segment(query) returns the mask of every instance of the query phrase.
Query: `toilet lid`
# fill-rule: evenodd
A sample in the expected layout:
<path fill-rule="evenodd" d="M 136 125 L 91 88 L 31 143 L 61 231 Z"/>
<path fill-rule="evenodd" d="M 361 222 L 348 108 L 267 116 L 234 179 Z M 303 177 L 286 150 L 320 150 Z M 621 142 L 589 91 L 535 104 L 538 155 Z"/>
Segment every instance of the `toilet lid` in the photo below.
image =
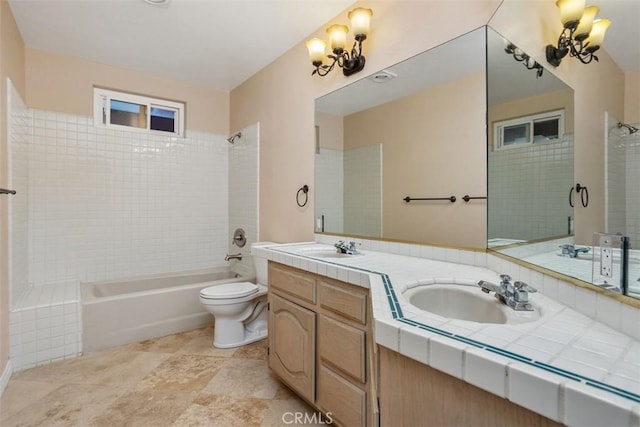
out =
<path fill-rule="evenodd" d="M 225 283 L 208 287 L 200 291 L 200 297 L 207 299 L 220 299 L 239 298 L 247 296 L 257 292 L 259 288 L 255 284 L 248 282 L 236 282 L 234 283 Z"/>

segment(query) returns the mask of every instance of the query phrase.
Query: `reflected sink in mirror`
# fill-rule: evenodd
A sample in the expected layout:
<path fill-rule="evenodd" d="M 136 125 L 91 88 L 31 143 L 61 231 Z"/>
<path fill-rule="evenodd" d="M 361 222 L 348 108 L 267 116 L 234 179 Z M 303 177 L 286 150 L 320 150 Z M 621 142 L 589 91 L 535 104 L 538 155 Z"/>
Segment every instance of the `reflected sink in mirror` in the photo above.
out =
<path fill-rule="evenodd" d="M 482 323 L 505 324 L 509 325 L 530 322 L 540 319 L 540 311 L 536 306 L 533 311 L 516 311 L 510 308 L 493 296 L 483 293 L 479 287 L 466 285 L 452 284 L 434 284 L 414 287 L 407 290 L 402 294 L 410 304 L 421 310 L 446 318 Z"/>

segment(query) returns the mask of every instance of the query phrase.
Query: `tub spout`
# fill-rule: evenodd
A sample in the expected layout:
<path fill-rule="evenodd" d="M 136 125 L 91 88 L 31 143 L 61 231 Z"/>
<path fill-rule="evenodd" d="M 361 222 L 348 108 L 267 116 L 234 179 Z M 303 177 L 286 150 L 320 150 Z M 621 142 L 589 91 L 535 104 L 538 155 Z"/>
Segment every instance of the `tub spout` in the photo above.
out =
<path fill-rule="evenodd" d="M 240 253 L 236 254 L 227 254 L 225 257 L 225 261 L 230 261 L 231 259 L 242 260 L 242 254 Z"/>

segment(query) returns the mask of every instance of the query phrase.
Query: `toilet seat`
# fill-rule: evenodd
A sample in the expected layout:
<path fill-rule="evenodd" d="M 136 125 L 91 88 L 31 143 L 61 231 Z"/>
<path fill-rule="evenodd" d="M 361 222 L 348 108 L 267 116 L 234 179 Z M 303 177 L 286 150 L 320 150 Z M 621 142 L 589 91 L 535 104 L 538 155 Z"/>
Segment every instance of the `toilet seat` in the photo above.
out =
<path fill-rule="evenodd" d="M 214 300 L 240 298 L 251 295 L 259 291 L 259 287 L 251 282 L 237 282 L 233 283 L 225 283 L 208 287 L 200 291 L 200 295 L 201 299 Z"/>

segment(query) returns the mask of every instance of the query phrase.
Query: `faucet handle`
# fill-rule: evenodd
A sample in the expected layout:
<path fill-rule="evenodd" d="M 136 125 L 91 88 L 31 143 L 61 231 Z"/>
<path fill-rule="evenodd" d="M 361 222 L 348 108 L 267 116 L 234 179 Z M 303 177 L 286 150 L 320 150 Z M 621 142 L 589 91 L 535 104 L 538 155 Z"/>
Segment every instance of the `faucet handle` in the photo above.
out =
<path fill-rule="evenodd" d="M 536 293 L 537 289 L 521 281 L 516 281 L 514 284 L 514 288 L 517 290 L 523 290 L 528 292 L 529 293 Z"/>

